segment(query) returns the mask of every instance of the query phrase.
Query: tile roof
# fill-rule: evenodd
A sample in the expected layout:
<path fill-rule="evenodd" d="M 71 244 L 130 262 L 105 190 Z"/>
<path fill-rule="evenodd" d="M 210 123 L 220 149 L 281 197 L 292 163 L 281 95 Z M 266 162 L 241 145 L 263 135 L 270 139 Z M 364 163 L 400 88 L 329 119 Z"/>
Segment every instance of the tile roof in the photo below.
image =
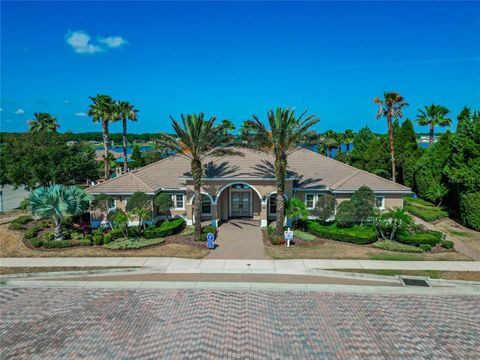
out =
<path fill-rule="evenodd" d="M 327 157 L 306 149 L 300 148 L 289 156 L 288 161 L 289 166 L 287 176 L 296 180 L 295 188 L 316 189 L 328 188 L 338 191 L 345 191 L 354 190 L 363 185 L 367 185 L 375 191 L 389 191 L 410 192 L 409 188 Z M 190 161 L 181 155 L 175 155 L 96 185 L 87 190 L 93 193 L 125 193 L 138 191 L 149 192 L 156 192 L 162 189 L 178 189 L 186 187 L 186 181 L 191 178 Z M 225 179 L 229 178 L 256 179 L 274 179 L 274 159 L 272 155 L 253 150 L 236 148 L 236 154 L 208 158 L 204 161 L 205 171 L 205 179 Z"/>

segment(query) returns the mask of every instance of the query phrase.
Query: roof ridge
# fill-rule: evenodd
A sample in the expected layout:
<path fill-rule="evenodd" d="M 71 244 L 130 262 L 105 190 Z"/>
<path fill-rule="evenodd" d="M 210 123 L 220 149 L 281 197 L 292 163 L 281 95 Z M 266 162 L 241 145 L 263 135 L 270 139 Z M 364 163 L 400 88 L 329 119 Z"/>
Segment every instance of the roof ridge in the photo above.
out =
<path fill-rule="evenodd" d="M 359 172 L 366 173 L 367 175 L 376 177 L 384 181 L 386 181 L 394 184 L 400 186 L 407 188 L 408 190 L 412 190 L 411 189 L 404 185 L 399 183 L 393 182 L 393 181 L 380 176 L 373 173 L 371 173 L 365 170 L 359 169 Z"/>
<path fill-rule="evenodd" d="M 125 173 L 115 177 L 112 177 L 102 182 L 100 182 L 88 188 L 87 189 L 87 190 L 95 188 L 99 186 L 113 181 L 114 180 L 118 179 L 122 177 L 124 177 L 132 173 L 130 172 L 126 172 L 128 173 Z"/>
<path fill-rule="evenodd" d="M 348 175 L 341 179 L 331 186 L 331 189 L 334 189 L 340 186 L 345 183 L 349 180 L 361 172 L 360 171 L 358 168 L 357 171 L 353 173 Z"/>

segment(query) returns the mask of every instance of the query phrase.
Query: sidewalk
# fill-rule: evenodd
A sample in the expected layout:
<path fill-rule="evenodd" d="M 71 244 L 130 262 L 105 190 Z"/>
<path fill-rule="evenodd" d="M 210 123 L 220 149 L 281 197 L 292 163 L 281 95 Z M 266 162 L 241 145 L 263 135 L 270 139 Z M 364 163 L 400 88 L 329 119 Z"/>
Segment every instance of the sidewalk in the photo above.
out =
<path fill-rule="evenodd" d="M 0 267 L 137 267 L 160 269 L 168 273 L 182 272 L 195 273 L 255 273 L 278 274 L 308 274 L 317 270 L 340 269 L 380 269 L 403 270 L 432 270 L 455 271 L 480 271 L 480 261 L 393 261 L 371 260 L 329 260 L 309 259 L 287 260 L 248 260 L 194 259 L 146 257 L 86 258 L 0 258 Z"/>

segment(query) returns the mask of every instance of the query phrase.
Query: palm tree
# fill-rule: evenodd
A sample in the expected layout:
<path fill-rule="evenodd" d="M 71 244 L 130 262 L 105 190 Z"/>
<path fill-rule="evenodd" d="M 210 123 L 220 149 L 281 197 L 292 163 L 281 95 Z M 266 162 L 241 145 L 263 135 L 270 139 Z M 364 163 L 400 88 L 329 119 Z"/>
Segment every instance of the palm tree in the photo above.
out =
<path fill-rule="evenodd" d="M 235 125 L 229 119 L 225 119 L 224 121 L 223 119 L 220 125 L 220 126 L 223 130 L 225 138 L 227 139 L 228 137 L 228 131 L 232 131 L 235 130 Z"/>
<path fill-rule="evenodd" d="M 432 147 L 433 143 L 434 129 L 435 126 L 446 127 L 450 126 L 453 121 L 445 116 L 449 113 L 448 108 L 440 105 L 431 104 L 430 106 L 425 106 L 425 110 L 421 109 L 418 110 L 419 114 L 417 116 L 416 122 L 422 126 L 430 126 L 429 133 L 429 147 Z"/>
<path fill-rule="evenodd" d="M 379 109 L 376 116 L 377 121 L 381 116 L 385 116 L 387 118 L 389 139 L 390 139 L 390 147 L 392 170 L 392 181 L 395 182 L 396 181 L 395 166 L 395 160 L 394 143 L 393 134 L 392 119 L 399 118 L 403 117 L 402 108 L 409 105 L 400 94 L 396 92 L 384 92 L 384 98 L 383 100 L 376 96 L 373 100 L 375 103 L 379 105 Z"/>
<path fill-rule="evenodd" d="M 336 134 L 333 130 L 327 130 L 321 137 L 320 143 L 326 148 L 328 157 L 332 157 L 332 151 L 335 147 L 336 149 L 338 145 Z"/>
<path fill-rule="evenodd" d="M 224 137 L 222 126 L 215 126 L 215 115 L 206 121 L 203 113 L 193 114 L 181 115 L 181 123 L 170 116 L 175 134 L 160 133 L 158 144 L 174 153 L 187 158 L 191 164 L 191 170 L 194 186 L 194 206 L 193 210 L 195 230 L 194 235 L 195 240 L 199 240 L 201 233 L 201 193 L 202 181 L 204 173 L 204 167 L 203 163 L 204 159 L 210 156 L 220 156 L 235 152 L 225 147 L 226 141 Z"/>
<path fill-rule="evenodd" d="M 129 102 L 121 101 L 116 103 L 118 118 L 122 119 L 123 137 L 123 144 L 124 166 L 124 172 L 126 172 L 128 167 L 127 152 L 127 120 L 133 121 L 137 121 L 137 116 L 138 110 L 132 105 Z"/>
<path fill-rule="evenodd" d="M 57 128 L 60 128 L 56 118 L 52 116 L 48 113 L 34 113 L 35 119 L 28 122 L 29 126 L 29 131 L 33 133 L 44 132 L 42 131 L 51 132 L 56 132 Z"/>
<path fill-rule="evenodd" d="M 105 150 L 104 157 L 104 178 L 105 180 L 109 178 L 110 168 L 108 159 L 109 149 L 108 151 L 109 143 L 109 132 L 108 128 L 109 122 L 116 121 L 114 120 L 118 118 L 118 114 L 116 113 L 115 104 L 110 96 L 106 95 L 98 95 L 95 97 L 90 97 L 90 100 L 94 103 L 89 105 L 88 115 L 92 118 L 94 123 L 101 122 L 102 126 L 102 133 L 104 149 Z"/>
<path fill-rule="evenodd" d="M 62 185 L 54 185 L 47 187 L 39 187 L 32 192 L 29 197 L 32 214 L 45 218 L 53 218 L 55 227 L 54 232 L 55 236 L 55 240 L 61 240 L 63 236 L 61 227 L 61 223 L 65 216 L 70 215 L 74 216 L 83 214 L 88 207 L 90 199 L 92 201 L 92 196 L 83 190 L 77 187 L 66 187 Z"/>
<path fill-rule="evenodd" d="M 336 132 L 335 137 L 337 144 L 337 153 L 341 153 L 342 151 L 342 146 L 345 142 L 345 135 L 342 133 L 337 133 Z"/>
<path fill-rule="evenodd" d="M 297 150 L 299 146 L 312 142 L 314 139 L 310 128 L 320 120 L 314 115 L 305 116 L 306 112 L 302 113 L 297 119 L 294 115 L 295 109 L 282 108 L 278 107 L 275 112 L 271 108 L 267 114 L 269 129 L 260 121 L 256 115 L 252 115 L 253 120 L 247 121 L 251 130 L 251 142 L 245 145 L 274 155 L 275 161 L 274 167 L 275 171 L 277 196 L 276 230 L 278 234 L 282 234 L 285 215 L 285 205 L 284 201 L 285 185 L 285 181 L 288 163 L 287 160 L 289 155 L 293 152 Z"/>
<path fill-rule="evenodd" d="M 344 140 L 346 147 L 346 153 L 348 154 L 350 151 L 350 146 L 353 141 L 355 133 L 350 129 L 346 129 L 344 133 Z"/>

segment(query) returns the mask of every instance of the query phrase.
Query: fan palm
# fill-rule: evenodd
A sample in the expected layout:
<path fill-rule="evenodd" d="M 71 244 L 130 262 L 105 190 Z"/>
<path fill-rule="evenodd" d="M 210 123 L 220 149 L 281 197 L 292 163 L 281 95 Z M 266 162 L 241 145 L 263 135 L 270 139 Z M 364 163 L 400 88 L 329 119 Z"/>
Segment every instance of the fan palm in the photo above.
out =
<path fill-rule="evenodd" d="M 408 227 L 413 221 L 412 217 L 407 213 L 405 209 L 401 208 L 395 208 L 393 209 L 382 213 L 381 218 L 387 227 L 390 231 L 390 240 L 394 240 L 399 232 L 408 228 Z"/>
<path fill-rule="evenodd" d="M 395 182 L 396 180 L 396 172 L 395 159 L 394 144 L 393 131 L 392 120 L 394 119 L 403 117 L 402 109 L 408 105 L 400 94 L 396 92 L 384 92 L 384 99 L 380 99 L 379 97 L 375 97 L 372 101 L 379 105 L 379 109 L 376 116 L 377 121 L 381 116 L 385 116 L 387 118 L 388 128 L 388 132 L 390 143 L 391 164 L 392 168 L 392 181 Z"/>
<path fill-rule="evenodd" d="M 327 130 L 320 138 L 320 144 L 324 146 L 328 157 L 332 157 L 332 151 L 335 147 L 336 149 L 338 145 L 336 134 L 333 130 Z"/>
<path fill-rule="evenodd" d="M 346 153 L 349 153 L 350 151 L 350 146 L 353 141 L 355 133 L 350 129 L 346 129 L 344 133 L 344 140 L 346 147 Z"/>
<path fill-rule="evenodd" d="M 110 96 L 106 95 L 98 95 L 94 97 L 90 97 L 92 104 L 89 105 L 88 115 L 92 118 L 94 123 L 101 122 L 102 126 L 102 133 L 104 149 L 104 179 L 109 179 L 110 169 L 108 158 L 109 151 L 108 150 L 109 135 L 109 131 L 108 127 L 109 123 L 118 119 L 118 115 L 115 104 Z"/>
<path fill-rule="evenodd" d="M 295 109 L 282 108 L 278 107 L 275 112 L 271 109 L 267 112 L 268 124 L 268 128 L 260 121 L 256 115 L 252 115 L 253 120 L 248 120 L 247 123 L 251 130 L 251 142 L 245 145 L 271 154 L 275 157 L 274 167 L 275 171 L 277 195 L 276 230 L 279 235 L 282 232 L 285 215 L 285 201 L 284 197 L 285 189 L 285 184 L 288 162 L 288 156 L 293 152 L 297 150 L 300 145 L 311 143 L 314 138 L 310 128 L 320 120 L 314 115 L 305 116 L 306 112 L 302 113 L 297 119 L 294 115 Z"/>
<path fill-rule="evenodd" d="M 229 136 L 228 131 L 232 131 L 235 130 L 235 125 L 229 119 L 225 119 L 224 121 L 223 119 L 220 125 L 220 126 L 223 130 L 225 138 L 226 139 L 228 139 Z"/>
<path fill-rule="evenodd" d="M 124 166 L 124 171 L 126 172 L 128 167 L 127 152 L 127 120 L 133 121 L 137 121 L 137 116 L 138 110 L 134 106 L 128 102 L 122 101 L 116 103 L 117 113 L 118 118 L 122 120 L 123 138 L 123 144 Z"/>
<path fill-rule="evenodd" d="M 204 159 L 210 156 L 220 156 L 235 152 L 225 147 L 226 143 L 222 127 L 215 125 L 216 117 L 212 117 L 206 121 L 203 113 L 197 114 L 189 114 L 185 115 L 181 114 L 181 123 L 170 116 L 175 134 L 161 133 L 158 142 L 159 145 L 180 156 L 187 158 L 190 162 L 194 188 L 194 193 L 193 210 L 195 230 L 194 235 L 195 240 L 199 240 L 201 233 L 201 190 L 204 171 L 204 167 L 203 163 Z"/>
<path fill-rule="evenodd" d="M 47 132 L 56 132 L 57 128 L 60 128 L 56 118 L 47 113 L 34 113 L 35 119 L 28 122 L 29 126 L 29 131 L 34 133 L 46 131 Z"/>
<path fill-rule="evenodd" d="M 431 104 L 430 106 L 425 106 L 425 110 L 421 109 L 418 110 L 419 114 L 418 113 L 416 121 L 420 126 L 425 126 L 429 125 L 429 147 L 432 147 L 433 143 L 434 129 L 435 126 L 446 127 L 450 126 L 453 121 L 445 116 L 449 113 L 448 108 L 440 105 Z"/>
<path fill-rule="evenodd" d="M 61 227 L 61 223 L 65 216 L 70 215 L 81 215 L 87 209 L 92 196 L 80 188 L 74 187 L 67 187 L 60 185 L 55 185 L 47 187 L 40 187 L 31 192 L 29 199 L 30 201 L 30 208 L 33 214 L 45 218 L 53 218 L 55 229 L 54 228 L 55 240 L 61 240 L 63 236 Z"/>

